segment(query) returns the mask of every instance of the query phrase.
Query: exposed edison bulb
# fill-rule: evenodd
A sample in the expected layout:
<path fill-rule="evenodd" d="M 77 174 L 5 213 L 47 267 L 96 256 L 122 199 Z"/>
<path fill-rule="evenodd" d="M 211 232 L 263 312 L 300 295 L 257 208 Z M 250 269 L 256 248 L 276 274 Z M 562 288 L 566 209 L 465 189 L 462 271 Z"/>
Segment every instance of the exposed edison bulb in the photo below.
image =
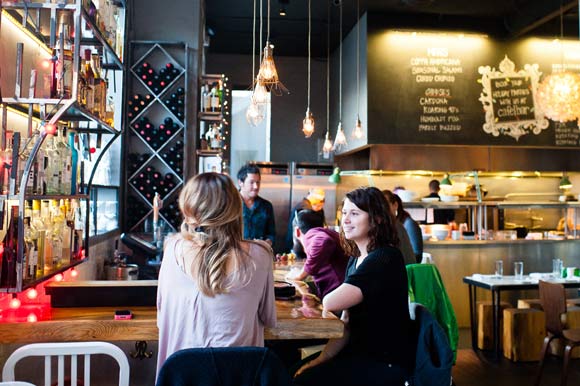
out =
<path fill-rule="evenodd" d="M 258 77 L 259 81 L 263 84 L 270 84 L 278 82 L 278 76 L 276 68 L 273 57 L 273 49 L 274 47 L 268 40 L 264 48 L 264 52 L 262 62 L 258 73 Z"/>
<path fill-rule="evenodd" d="M 335 151 L 347 145 L 347 142 L 345 134 L 343 128 L 341 120 L 338 125 L 337 132 L 334 143 L 333 148 Z"/>
<path fill-rule="evenodd" d="M 10 300 L 9 304 L 9 308 L 13 309 L 17 309 L 20 308 L 21 304 L 20 298 L 19 300 L 15 295 L 14 295 L 12 299 Z"/>
<path fill-rule="evenodd" d="M 362 128 L 362 124 L 358 115 L 357 117 L 354 129 L 353 130 L 352 136 L 357 139 L 359 139 L 363 138 L 364 134 Z"/>
<path fill-rule="evenodd" d="M 264 84 L 258 81 L 255 87 L 252 95 L 252 99 L 258 104 L 265 104 L 269 102 L 269 93 Z"/>
<path fill-rule="evenodd" d="M 246 119 L 249 124 L 255 127 L 261 123 L 264 117 L 263 109 L 263 105 L 258 104 L 252 97 L 250 103 L 246 111 Z"/>
<path fill-rule="evenodd" d="M 325 136 L 325 140 L 322 149 L 324 157 L 327 158 L 332 150 L 332 143 L 330 139 L 330 136 L 329 131 L 328 129 Z"/>
<path fill-rule="evenodd" d="M 315 121 L 313 116 L 309 108 L 307 108 L 305 117 L 303 121 L 303 125 L 302 130 L 306 138 L 307 138 L 311 137 L 315 130 Z"/>

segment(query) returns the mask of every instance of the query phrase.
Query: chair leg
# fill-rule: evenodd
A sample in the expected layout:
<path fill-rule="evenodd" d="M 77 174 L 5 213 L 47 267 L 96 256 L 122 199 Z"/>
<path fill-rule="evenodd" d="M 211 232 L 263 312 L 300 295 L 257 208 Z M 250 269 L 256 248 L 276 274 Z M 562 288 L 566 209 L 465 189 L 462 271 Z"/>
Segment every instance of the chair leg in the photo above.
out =
<path fill-rule="evenodd" d="M 568 343 L 565 345 L 564 356 L 563 368 L 562 373 L 561 386 L 566 386 L 567 380 L 567 375 L 569 362 L 573 346 Z"/>
<path fill-rule="evenodd" d="M 550 343 L 553 338 L 554 337 L 546 336 L 541 350 L 540 357 L 540 361 L 537 375 L 536 377 L 535 386 L 539 386 L 540 384 L 546 357 L 549 346 Z"/>

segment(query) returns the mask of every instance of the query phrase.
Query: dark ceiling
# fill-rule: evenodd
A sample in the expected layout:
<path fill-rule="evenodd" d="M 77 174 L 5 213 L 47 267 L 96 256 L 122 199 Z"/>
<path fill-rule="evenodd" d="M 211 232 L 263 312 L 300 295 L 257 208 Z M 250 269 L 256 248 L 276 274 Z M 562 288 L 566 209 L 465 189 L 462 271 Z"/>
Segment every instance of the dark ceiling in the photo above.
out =
<path fill-rule="evenodd" d="M 562 24 L 564 36 L 578 38 L 578 1 L 560 0 L 360 0 L 360 15 L 367 11 L 380 15 L 384 20 L 384 26 L 394 28 L 423 28 L 461 30 L 485 33 L 500 39 L 511 39 L 532 34 L 559 38 Z M 206 0 L 206 24 L 210 39 L 209 51 L 213 53 L 251 54 L 252 50 L 253 0 Z M 307 56 L 307 31 L 308 0 L 270 0 L 270 40 L 275 46 L 275 55 L 298 56 Z M 357 20 L 357 0 L 312 0 L 312 56 L 317 57 L 326 57 L 327 17 L 330 8 L 331 49 L 337 46 L 339 31 L 339 5 L 342 1 L 343 15 L 343 35 L 347 34 Z M 264 29 L 262 43 L 256 45 L 263 47 L 266 36 L 267 0 L 262 0 Z M 286 16 L 279 16 L 282 5 L 286 11 Z M 255 32 L 259 34 L 259 15 Z M 260 0 L 255 0 L 259 9 Z M 560 17 L 560 8 L 564 16 Z"/>

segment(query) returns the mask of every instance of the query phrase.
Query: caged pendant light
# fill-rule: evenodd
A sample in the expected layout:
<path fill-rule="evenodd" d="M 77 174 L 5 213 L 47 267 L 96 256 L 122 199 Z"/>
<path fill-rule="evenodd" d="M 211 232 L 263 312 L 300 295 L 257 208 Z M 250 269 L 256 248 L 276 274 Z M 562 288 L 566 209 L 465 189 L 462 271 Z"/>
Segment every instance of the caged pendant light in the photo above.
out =
<path fill-rule="evenodd" d="M 330 131 L 329 127 L 330 119 L 330 108 L 329 104 L 330 98 L 330 5 L 328 2 L 327 7 L 327 52 L 326 75 L 326 122 L 327 128 L 325 136 L 325 140 L 322 148 L 323 158 L 329 158 L 332 151 L 332 142 L 330 138 Z"/>
<path fill-rule="evenodd" d="M 362 124 L 360 120 L 360 63 L 360 11 L 359 0 L 357 0 L 357 25 L 356 30 L 357 34 L 356 49 L 356 71 L 357 93 L 357 117 L 355 122 L 355 126 L 353 130 L 352 137 L 358 139 L 363 138 L 364 134 L 362 128 Z"/>
<path fill-rule="evenodd" d="M 246 119 L 249 124 L 255 127 L 260 124 L 263 120 L 264 116 L 264 106 L 262 102 L 260 102 L 263 98 L 261 95 L 256 93 L 256 84 L 252 81 L 252 94 L 250 98 L 250 104 L 246 112 Z M 256 14 L 256 0 L 254 0 L 253 5 L 253 28 L 252 51 L 252 80 L 253 80 L 255 72 L 255 52 Z"/>
<path fill-rule="evenodd" d="M 342 0 L 339 5 L 339 70 L 339 121 L 337 129 L 337 132 L 334 143 L 333 148 L 334 151 L 340 150 L 343 147 L 347 147 L 347 143 L 346 136 L 342 124 L 342 4 Z"/>
<path fill-rule="evenodd" d="M 306 115 L 303 121 L 303 125 L 302 130 L 306 138 L 311 137 L 315 130 L 315 121 L 313 116 L 310 110 L 310 96 L 311 74 L 311 0 L 308 0 L 308 65 L 307 98 L 307 106 Z"/>
<path fill-rule="evenodd" d="M 270 0 L 267 0 L 267 36 L 259 71 L 257 77 L 258 84 L 264 86 L 269 91 L 274 91 L 280 94 L 288 91 L 279 79 L 273 56 L 274 45 L 269 41 L 270 35 Z"/>

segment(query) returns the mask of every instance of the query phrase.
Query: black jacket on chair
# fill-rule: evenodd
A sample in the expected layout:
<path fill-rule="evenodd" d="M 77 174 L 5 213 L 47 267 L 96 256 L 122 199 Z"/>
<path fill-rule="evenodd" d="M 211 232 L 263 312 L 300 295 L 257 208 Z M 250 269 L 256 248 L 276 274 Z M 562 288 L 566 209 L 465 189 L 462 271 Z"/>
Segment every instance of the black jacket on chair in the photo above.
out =
<path fill-rule="evenodd" d="M 159 372 L 156 386 L 264 386 L 269 385 L 276 386 L 288 386 L 292 384 L 290 376 L 280 359 L 267 348 L 255 347 L 233 347 L 229 348 L 196 348 L 180 350 L 171 355 L 166 361 Z"/>
<path fill-rule="evenodd" d="M 450 347 L 448 339 L 444 331 L 428 310 L 423 306 L 419 304 L 413 304 L 415 307 L 415 320 L 418 330 L 415 366 L 410 382 L 411 386 L 449 386 L 451 383 L 451 370 L 453 363 L 453 353 Z"/>

